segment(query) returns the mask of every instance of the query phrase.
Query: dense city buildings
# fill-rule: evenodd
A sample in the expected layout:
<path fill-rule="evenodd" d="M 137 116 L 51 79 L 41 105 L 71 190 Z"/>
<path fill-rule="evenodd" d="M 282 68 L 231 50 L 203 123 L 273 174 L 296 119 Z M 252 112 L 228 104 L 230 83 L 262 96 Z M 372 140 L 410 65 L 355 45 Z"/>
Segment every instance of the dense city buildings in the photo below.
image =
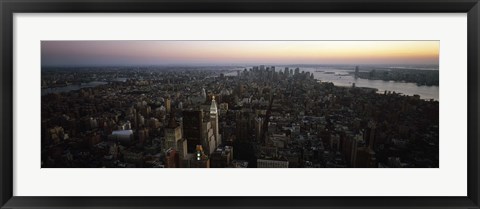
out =
<path fill-rule="evenodd" d="M 354 82 L 349 86 L 341 86 L 315 78 L 314 72 L 305 71 L 301 67 L 284 65 L 279 66 L 261 65 L 239 69 L 235 67 L 48 67 L 42 68 L 41 128 L 42 132 L 42 168 L 139 168 L 350 168 L 401 168 L 406 167 L 439 168 L 439 101 L 432 99 L 425 99 L 417 95 L 406 95 L 391 91 L 380 92 L 373 88 L 357 87 Z M 399 79 L 430 85 L 438 85 L 438 71 L 425 73 L 411 69 L 398 73 L 399 69 L 386 72 L 376 70 L 372 75 L 371 68 L 353 65 L 344 67 L 352 72 L 344 76 L 350 76 L 359 79 Z"/>

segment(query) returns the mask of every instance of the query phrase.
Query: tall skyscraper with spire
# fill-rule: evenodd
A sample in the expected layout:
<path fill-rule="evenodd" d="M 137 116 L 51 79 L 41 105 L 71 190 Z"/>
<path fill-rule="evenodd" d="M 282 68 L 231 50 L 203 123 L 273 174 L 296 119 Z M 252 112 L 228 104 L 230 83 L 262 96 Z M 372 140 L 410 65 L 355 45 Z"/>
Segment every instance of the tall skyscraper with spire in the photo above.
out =
<path fill-rule="evenodd" d="M 221 143 L 221 141 L 219 133 L 219 127 L 218 118 L 219 116 L 217 106 L 215 99 L 215 96 L 212 96 L 212 102 L 210 108 L 210 118 L 211 124 L 213 129 L 217 148 Z"/>

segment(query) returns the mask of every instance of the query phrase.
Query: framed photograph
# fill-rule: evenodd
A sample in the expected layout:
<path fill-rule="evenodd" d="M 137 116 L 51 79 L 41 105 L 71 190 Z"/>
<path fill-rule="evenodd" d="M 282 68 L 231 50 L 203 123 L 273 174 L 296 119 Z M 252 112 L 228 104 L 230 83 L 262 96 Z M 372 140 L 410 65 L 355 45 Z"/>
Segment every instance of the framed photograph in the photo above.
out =
<path fill-rule="evenodd" d="M 478 84 L 479 80 L 479 0 L 388 1 L 293 1 L 289 0 L 231 1 L 202 0 L 168 1 L 95 0 L 91 1 L 4 1 L 0 3 L 2 13 L 1 54 L 1 125 L 0 202 L 2 208 L 213 208 L 459 208 L 479 208 Z"/>

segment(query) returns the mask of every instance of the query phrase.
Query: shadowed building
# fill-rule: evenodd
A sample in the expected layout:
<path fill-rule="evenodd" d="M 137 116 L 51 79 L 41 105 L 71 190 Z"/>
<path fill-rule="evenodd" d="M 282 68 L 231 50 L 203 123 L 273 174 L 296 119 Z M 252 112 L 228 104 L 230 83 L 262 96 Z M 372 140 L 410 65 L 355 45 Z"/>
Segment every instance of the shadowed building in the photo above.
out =
<path fill-rule="evenodd" d="M 187 110 L 182 112 L 183 116 L 183 133 L 184 137 L 187 141 L 187 152 L 190 153 L 195 153 L 196 151 L 196 146 L 202 144 L 202 140 L 203 112 L 202 110 Z"/>
<path fill-rule="evenodd" d="M 180 125 L 175 121 L 174 114 L 171 114 L 169 123 L 165 129 L 165 136 L 164 149 L 166 150 L 170 148 L 172 148 L 176 150 L 179 150 L 178 143 L 178 141 L 182 139 L 182 134 Z"/>
<path fill-rule="evenodd" d="M 193 159 L 191 159 L 190 166 L 192 168 L 210 168 L 210 160 L 206 154 L 204 153 L 202 145 L 197 145 L 195 149 L 196 154 L 193 157 Z"/>

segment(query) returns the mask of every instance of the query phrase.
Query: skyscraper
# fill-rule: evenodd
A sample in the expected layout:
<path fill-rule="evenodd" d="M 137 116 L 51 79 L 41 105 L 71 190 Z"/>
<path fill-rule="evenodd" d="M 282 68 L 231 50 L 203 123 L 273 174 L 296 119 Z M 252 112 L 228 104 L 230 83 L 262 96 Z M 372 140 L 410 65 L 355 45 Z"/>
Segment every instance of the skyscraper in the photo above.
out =
<path fill-rule="evenodd" d="M 174 115 L 175 114 L 171 114 L 169 123 L 165 129 L 165 138 L 164 149 L 167 149 L 172 148 L 176 150 L 178 150 L 177 143 L 178 145 L 178 141 L 182 138 L 181 128 L 177 123 L 175 120 Z"/>
<path fill-rule="evenodd" d="M 221 141 L 219 133 L 219 127 L 218 118 L 219 116 L 217 106 L 215 99 L 215 96 L 212 96 L 212 101 L 210 109 L 210 118 L 211 124 L 213 129 L 216 142 L 216 146 L 219 146 L 221 143 Z"/>
<path fill-rule="evenodd" d="M 165 106 L 167 114 L 168 113 L 170 113 L 171 109 L 171 100 L 169 96 L 165 101 Z"/>
<path fill-rule="evenodd" d="M 170 148 L 166 151 L 165 160 L 165 167 L 168 168 L 178 168 L 179 166 L 179 156 L 176 150 L 172 148 Z"/>
<path fill-rule="evenodd" d="M 201 145 L 202 136 L 203 116 L 203 111 L 201 110 L 187 110 L 182 112 L 183 116 L 183 133 L 184 137 L 187 141 L 187 152 L 190 153 L 195 153 L 197 145 Z"/>

